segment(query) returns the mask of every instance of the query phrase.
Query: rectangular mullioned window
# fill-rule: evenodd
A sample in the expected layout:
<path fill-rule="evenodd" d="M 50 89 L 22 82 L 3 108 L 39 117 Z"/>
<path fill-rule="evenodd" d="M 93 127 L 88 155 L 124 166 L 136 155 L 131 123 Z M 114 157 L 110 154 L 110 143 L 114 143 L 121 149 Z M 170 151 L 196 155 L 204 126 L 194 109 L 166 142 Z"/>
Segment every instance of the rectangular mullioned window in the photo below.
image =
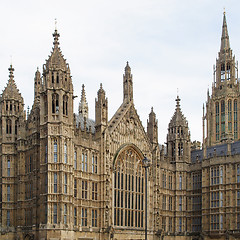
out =
<path fill-rule="evenodd" d="M 57 193 L 57 173 L 54 173 L 54 193 Z"/>
<path fill-rule="evenodd" d="M 93 155 L 92 156 L 92 173 L 97 173 L 97 156 Z"/>
<path fill-rule="evenodd" d="M 237 183 L 240 183 L 240 164 L 238 164 L 237 167 Z"/>
<path fill-rule="evenodd" d="M 57 210 L 57 204 L 53 204 L 53 223 L 56 224 L 57 224 L 57 212 L 58 208 Z"/>
<path fill-rule="evenodd" d="M 92 210 L 92 227 L 97 227 L 97 210 Z"/>
<path fill-rule="evenodd" d="M 216 192 L 212 192 L 211 195 L 211 208 L 214 208 L 219 207 L 219 192 L 218 191 Z"/>
<path fill-rule="evenodd" d="M 211 215 L 211 230 L 218 230 L 219 228 L 219 214 L 215 214 Z"/>
<path fill-rule="evenodd" d="M 211 170 L 211 185 L 218 185 L 219 183 L 219 167 L 212 167 Z"/>
<path fill-rule="evenodd" d="M 78 208 L 74 207 L 74 224 L 76 227 L 77 223 L 77 209 Z"/>
<path fill-rule="evenodd" d="M 82 208 L 82 226 L 87 226 L 87 208 Z"/>

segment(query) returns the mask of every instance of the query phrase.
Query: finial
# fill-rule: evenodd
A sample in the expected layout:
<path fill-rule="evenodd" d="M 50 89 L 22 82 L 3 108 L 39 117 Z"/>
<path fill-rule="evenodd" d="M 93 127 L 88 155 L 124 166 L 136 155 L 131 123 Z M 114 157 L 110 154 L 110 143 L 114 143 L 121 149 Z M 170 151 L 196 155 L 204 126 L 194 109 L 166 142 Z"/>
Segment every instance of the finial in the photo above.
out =
<path fill-rule="evenodd" d="M 57 31 L 56 22 L 56 18 L 55 20 L 55 30 L 53 34 L 54 40 L 54 46 L 58 46 L 59 44 L 58 39 L 60 35 Z"/>
<path fill-rule="evenodd" d="M 153 112 L 153 107 L 151 107 L 151 112 Z"/>
<path fill-rule="evenodd" d="M 57 32 L 57 19 L 55 17 L 55 29 Z"/>
<path fill-rule="evenodd" d="M 8 69 L 10 74 L 9 77 L 11 79 L 13 79 L 14 75 L 13 74 L 14 68 L 12 67 L 12 63 Z"/>
<path fill-rule="evenodd" d="M 100 89 L 102 89 L 102 83 L 100 83 Z"/>
<path fill-rule="evenodd" d="M 179 108 L 180 106 L 180 100 L 181 100 L 177 94 L 176 103 L 177 101 L 176 108 Z"/>
<path fill-rule="evenodd" d="M 224 8 L 223 14 L 225 15 L 226 14 L 225 7 Z"/>

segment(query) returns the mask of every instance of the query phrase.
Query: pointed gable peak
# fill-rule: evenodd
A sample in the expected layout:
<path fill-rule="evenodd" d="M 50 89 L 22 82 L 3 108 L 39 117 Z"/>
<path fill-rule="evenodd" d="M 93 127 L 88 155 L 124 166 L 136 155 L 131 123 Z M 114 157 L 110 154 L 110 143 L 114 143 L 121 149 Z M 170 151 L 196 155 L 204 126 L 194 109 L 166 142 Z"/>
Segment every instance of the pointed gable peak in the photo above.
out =
<path fill-rule="evenodd" d="M 13 76 L 14 69 L 11 64 L 9 68 L 8 67 L 9 73 L 9 79 L 7 85 L 4 90 L 2 96 L 4 98 L 9 98 L 13 99 L 11 98 L 17 99 L 21 101 L 23 100 L 21 94 L 20 94 L 14 79 L 14 74 Z"/>
<path fill-rule="evenodd" d="M 51 54 L 47 60 L 46 61 L 46 68 L 47 70 L 52 69 L 61 69 L 64 71 L 69 71 L 69 66 L 64 58 L 64 57 L 59 46 L 60 45 L 59 40 L 60 35 L 57 30 L 56 28 L 53 34 L 54 39 L 53 44 L 53 48 Z"/>
<path fill-rule="evenodd" d="M 131 69 L 129 65 L 129 62 L 127 61 L 125 69 L 125 75 L 127 73 L 131 73 Z"/>
<path fill-rule="evenodd" d="M 175 112 L 169 124 L 169 125 L 174 126 L 188 126 L 187 120 L 186 119 L 183 114 L 181 110 L 180 103 L 181 100 L 177 94 L 176 103 L 176 107 Z"/>
<path fill-rule="evenodd" d="M 230 44 L 228 32 L 226 18 L 226 14 L 224 10 L 223 17 L 223 23 L 222 30 L 221 45 L 221 49 L 219 50 L 224 51 L 225 51 L 229 49 L 230 49 Z"/>

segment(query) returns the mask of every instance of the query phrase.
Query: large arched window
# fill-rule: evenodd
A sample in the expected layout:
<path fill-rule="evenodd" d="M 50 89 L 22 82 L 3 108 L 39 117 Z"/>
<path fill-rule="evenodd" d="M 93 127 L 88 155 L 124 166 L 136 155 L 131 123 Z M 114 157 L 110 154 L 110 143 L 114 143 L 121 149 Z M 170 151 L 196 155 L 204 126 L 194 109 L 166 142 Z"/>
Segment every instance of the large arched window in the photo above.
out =
<path fill-rule="evenodd" d="M 114 226 L 122 226 L 138 228 L 143 228 L 144 196 L 144 169 L 142 166 L 142 161 L 143 157 L 132 147 L 129 146 L 123 149 L 118 155 L 115 162 L 114 177 Z"/>

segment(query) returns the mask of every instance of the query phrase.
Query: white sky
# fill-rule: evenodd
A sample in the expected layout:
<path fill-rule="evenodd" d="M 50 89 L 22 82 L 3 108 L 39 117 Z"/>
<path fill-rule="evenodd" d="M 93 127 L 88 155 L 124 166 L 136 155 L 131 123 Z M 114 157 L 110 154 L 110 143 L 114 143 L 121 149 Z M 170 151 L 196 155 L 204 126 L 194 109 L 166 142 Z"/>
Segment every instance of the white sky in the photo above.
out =
<path fill-rule="evenodd" d="M 57 28 L 60 34 L 60 47 L 70 66 L 74 87 L 74 94 L 79 96 L 75 101 L 75 113 L 79 103 L 82 84 L 85 84 L 86 94 L 89 106 L 89 117 L 95 119 L 95 98 L 101 82 L 107 94 L 109 105 L 109 120 L 122 102 L 122 77 L 127 60 L 132 68 L 134 86 L 134 102 L 145 128 L 152 105 L 158 118 L 159 136 L 159 143 L 165 143 L 168 124 L 175 110 L 175 100 L 178 87 L 182 110 L 188 121 L 191 134 L 191 140 L 202 140 L 202 106 L 206 100 L 207 88 L 211 86 L 213 79 L 213 69 L 220 46 L 223 12 L 225 6 L 231 47 L 238 60 L 240 55 L 240 33 L 239 29 L 240 17 L 239 13 L 240 5 L 240 0 L 139 0 L 78 0 L 25 1 L 12 0 L 0 2 L 0 53 L 0 89 L 3 90 L 8 80 L 8 70 L 11 60 L 15 69 L 15 81 L 25 101 L 25 108 L 32 105 L 33 99 L 33 80 L 37 66 L 42 73 L 42 66 L 50 53 L 53 41 L 54 19 L 57 18 Z"/>

